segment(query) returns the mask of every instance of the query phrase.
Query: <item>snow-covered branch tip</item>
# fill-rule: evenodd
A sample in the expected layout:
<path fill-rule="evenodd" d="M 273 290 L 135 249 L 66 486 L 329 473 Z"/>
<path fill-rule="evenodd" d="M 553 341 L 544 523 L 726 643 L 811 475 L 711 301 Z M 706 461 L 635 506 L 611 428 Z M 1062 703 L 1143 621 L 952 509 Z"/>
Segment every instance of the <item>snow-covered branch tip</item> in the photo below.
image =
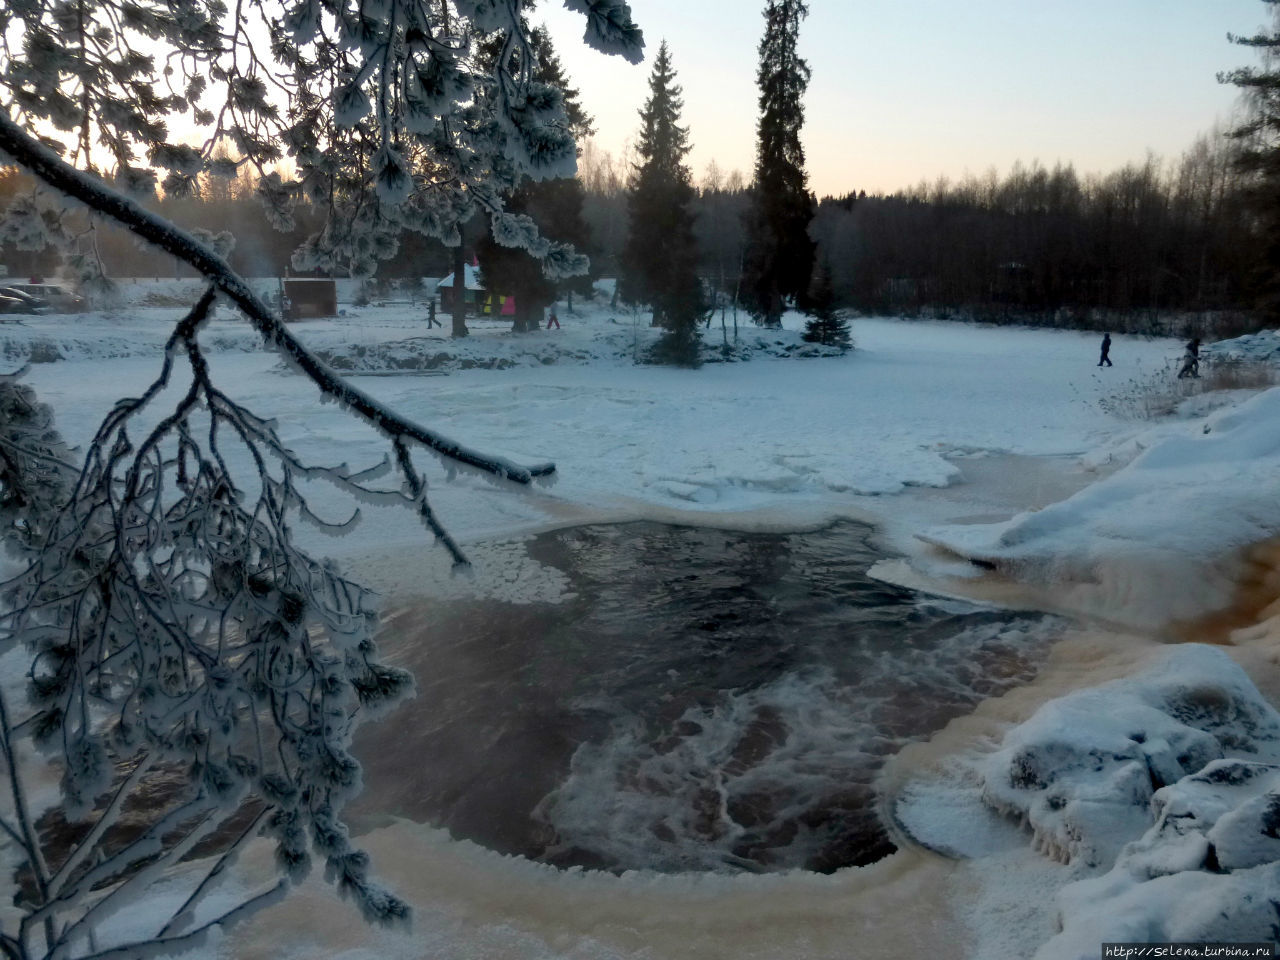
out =
<path fill-rule="evenodd" d="M 564 0 L 564 5 L 567 9 L 584 14 L 587 19 L 587 27 L 583 39 L 586 44 L 604 53 L 620 55 L 630 63 L 637 64 L 643 60 L 644 39 L 642 31 L 632 20 L 629 4 L 622 0 Z"/>
<path fill-rule="evenodd" d="M 556 472 L 554 462 L 523 466 L 504 458 L 482 453 L 403 417 L 341 378 L 294 337 L 282 322 L 220 255 L 196 238 L 146 210 L 137 203 L 62 160 L 55 153 L 33 139 L 6 115 L 0 112 L 0 155 L 5 155 L 47 185 L 80 202 L 195 269 L 243 312 L 265 341 L 315 384 L 320 391 L 390 438 L 416 442 L 440 456 L 469 465 L 495 477 L 524 484 Z"/>

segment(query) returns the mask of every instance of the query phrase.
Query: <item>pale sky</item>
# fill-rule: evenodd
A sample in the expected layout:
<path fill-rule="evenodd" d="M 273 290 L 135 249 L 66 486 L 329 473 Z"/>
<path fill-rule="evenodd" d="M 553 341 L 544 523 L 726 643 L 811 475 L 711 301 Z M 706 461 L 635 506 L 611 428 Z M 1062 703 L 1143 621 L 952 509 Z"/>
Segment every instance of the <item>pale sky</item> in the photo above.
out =
<path fill-rule="evenodd" d="M 1216 72 L 1257 62 L 1254 51 L 1227 43 L 1226 33 L 1250 34 L 1266 23 L 1267 10 L 1256 0 L 809 0 L 810 14 L 801 27 L 800 48 L 812 71 L 803 134 L 811 189 L 821 196 L 857 190 L 890 191 L 945 176 L 1008 170 L 1015 161 L 1073 162 L 1080 173 L 1111 170 L 1152 152 L 1173 159 L 1218 121 L 1228 125 L 1237 101 L 1236 89 L 1216 83 Z M 724 172 L 737 168 L 750 179 L 757 111 L 755 79 L 756 51 L 763 29 L 763 0 L 631 0 L 632 15 L 645 32 L 646 62 L 635 67 L 581 44 L 582 18 L 563 9 L 557 0 L 543 0 L 533 19 L 547 23 L 564 65 L 596 124 L 596 144 L 620 157 L 626 140 L 634 138 L 656 47 L 666 38 L 684 95 L 684 116 L 693 146 L 688 162 L 699 181 L 713 158 Z"/>

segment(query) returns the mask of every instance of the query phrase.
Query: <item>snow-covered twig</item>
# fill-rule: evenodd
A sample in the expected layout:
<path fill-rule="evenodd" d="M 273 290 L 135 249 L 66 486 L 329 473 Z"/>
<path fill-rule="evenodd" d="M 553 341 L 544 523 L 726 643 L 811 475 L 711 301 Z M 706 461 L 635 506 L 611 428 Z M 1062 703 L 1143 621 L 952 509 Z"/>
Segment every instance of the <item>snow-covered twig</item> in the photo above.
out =
<path fill-rule="evenodd" d="M 262 823 L 268 815 L 269 810 L 265 809 L 252 819 L 239 836 L 221 855 L 206 875 L 160 931 L 158 937 L 162 939 L 175 932 L 179 927 L 187 925 L 191 922 L 193 908 L 200 900 L 223 875 L 250 839 L 254 837 Z"/>
<path fill-rule="evenodd" d="M 391 497 L 422 510 L 425 486 L 409 483 L 411 495 L 367 487 L 386 467 L 361 472 L 303 465 L 280 441 L 273 427 L 217 389 L 196 336 L 216 296 L 212 285 L 173 331 L 159 376 L 136 398 L 117 403 L 96 433 L 66 504 L 42 524 L 49 530 L 29 569 L 2 586 L 10 608 L 0 616 L 0 642 L 22 639 L 33 647 L 31 736 L 60 739 L 69 818 L 86 813 L 106 794 L 121 763 L 138 764 L 115 787 L 92 829 L 70 848 L 52 883 L 41 864 L 37 895 L 26 903 L 18 938 L 24 945 L 42 924 L 51 956 L 65 955 L 119 903 L 144 890 L 252 796 L 264 805 L 255 822 L 278 840 L 281 868 L 293 877 L 306 868 L 309 847 L 323 854 L 330 872 L 370 918 L 391 923 L 408 917 L 406 906 L 367 880 L 367 858 L 351 846 L 339 814 L 359 785 L 359 768 L 347 750 L 358 711 L 374 714 L 412 689 L 408 674 L 376 663 L 372 636 L 378 622 L 370 594 L 300 551 L 291 540 L 289 516 L 307 514 L 296 480 L 322 477 L 357 495 Z M 150 767 L 192 766 L 192 793 L 163 802 L 150 829 L 117 849 L 108 849 L 126 797 L 142 788 Z M 249 835 L 236 840 L 166 923 L 160 939 L 180 928 Z M 174 405 L 133 440 L 133 425 L 162 401 L 176 364 L 185 353 L 191 378 Z M 223 448 L 235 443 L 248 455 L 249 469 L 233 475 Z M 399 436 L 392 441 L 398 456 L 408 450 Z"/>
<path fill-rule="evenodd" d="M 398 438 L 393 442 L 398 463 L 423 523 L 449 551 L 456 565 L 465 565 L 468 561 L 460 548 L 439 522 L 425 496 L 426 488 L 425 481 L 413 465 L 407 446 Z"/>
<path fill-rule="evenodd" d="M 73 876 L 88 856 L 95 850 L 106 831 L 117 822 L 117 817 L 125 802 L 151 768 L 154 758 L 149 752 L 137 762 L 130 774 L 118 787 L 92 829 L 76 846 L 50 881 L 48 889 L 50 895 L 56 897 L 68 879 Z"/>
<path fill-rule="evenodd" d="M 153 957 L 171 956 L 202 944 L 213 927 L 229 927 L 282 900 L 289 888 L 287 880 L 280 880 L 272 887 L 242 902 L 235 907 L 208 921 L 189 933 L 170 937 L 161 937 L 142 943 L 134 943 L 91 953 L 77 958 L 77 960 L 148 960 Z"/>
<path fill-rule="evenodd" d="M 4 693 L 0 689 L 0 748 L 3 754 L 16 815 L 21 833 L 21 848 L 27 857 L 27 861 L 40 894 L 47 900 L 49 869 L 45 861 L 44 853 L 33 827 L 29 804 L 14 747 L 12 730 Z M 51 921 L 44 923 L 46 943 L 52 942 L 53 930 Z"/>

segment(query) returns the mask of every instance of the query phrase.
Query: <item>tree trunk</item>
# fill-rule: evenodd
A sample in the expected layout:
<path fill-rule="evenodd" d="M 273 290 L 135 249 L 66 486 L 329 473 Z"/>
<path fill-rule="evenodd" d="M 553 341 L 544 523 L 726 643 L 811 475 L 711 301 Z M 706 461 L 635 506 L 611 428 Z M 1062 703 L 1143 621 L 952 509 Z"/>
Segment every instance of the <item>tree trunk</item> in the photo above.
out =
<path fill-rule="evenodd" d="M 722 335 L 724 346 L 727 350 L 728 345 L 728 341 L 726 319 L 727 304 L 726 287 L 726 281 L 723 258 L 720 259 L 720 283 L 718 293 L 722 327 Z"/>
<path fill-rule="evenodd" d="M 533 332 L 538 329 L 539 324 L 535 317 L 538 312 L 531 301 L 526 297 L 518 297 L 513 318 L 512 332 L 519 333 Z"/>
<path fill-rule="evenodd" d="M 469 332 L 465 324 L 466 302 L 465 267 L 464 245 L 460 242 L 458 246 L 453 249 L 453 260 L 454 274 L 452 314 L 452 336 L 456 338 L 468 336 Z"/>

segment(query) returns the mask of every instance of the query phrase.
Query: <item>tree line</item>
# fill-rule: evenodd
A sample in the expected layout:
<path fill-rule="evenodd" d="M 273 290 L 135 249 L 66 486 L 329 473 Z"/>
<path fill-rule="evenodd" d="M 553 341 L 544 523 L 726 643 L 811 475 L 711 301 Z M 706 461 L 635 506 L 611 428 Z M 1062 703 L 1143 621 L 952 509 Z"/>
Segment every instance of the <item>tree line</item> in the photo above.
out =
<path fill-rule="evenodd" d="M 1172 162 L 1152 156 L 1109 173 L 1081 174 L 1071 165 L 1019 164 L 1001 177 L 994 171 L 954 181 L 944 179 L 892 193 L 854 192 L 816 200 L 810 227 L 814 262 L 828 265 L 835 304 L 867 313 L 920 313 L 1089 327 L 1159 329 L 1170 314 L 1204 314 L 1212 325 L 1265 323 L 1254 312 L 1262 238 L 1252 197 L 1256 179 L 1241 166 L 1239 143 L 1217 133 L 1205 135 Z M 591 258 L 591 276 L 619 276 L 633 220 L 628 165 L 587 141 L 576 180 L 526 183 L 518 201 L 550 233 L 580 246 Z M 289 273 L 291 245 L 315 229 L 319 216 L 300 204 L 292 228 L 280 235 L 255 195 L 255 180 L 245 171 L 233 179 L 206 176 L 192 195 L 151 198 L 147 206 L 177 224 L 235 235 L 229 261 L 246 276 L 277 276 Z M 713 162 L 686 198 L 692 245 L 682 253 L 701 283 L 703 309 L 752 309 L 742 283 L 748 272 L 752 189 L 739 171 L 723 172 Z M 123 231 L 103 227 L 97 245 L 108 275 L 120 277 L 192 275 L 165 253 L 136 243 Z M 376 274 L 381 279 L 440 277 L 451 271 L 451 249 L 435 239 L 406 231 Z M 49 270 L 49 256 L 5 245 L 4 260 L 16 275 Z M 479 250 L 482 265 L 504 255 L 477 222 L 468 229 L 467 257 Z M 585 290 L 583 279 L 554 285 L 530 304 Z M 11 169 L 0 175 L 0 200 L 20 190 L 21 176 Z"/>
<path fill-rule="evenodd" d="M 934 315 L 984 320 L 1157 332 L 1175 323 L 1208 324 L 1209 332 L 1265 324 L 1268 318 L 1254 309 L 1258 293 L 1260 229 L 1250 191 L 1254 179 L 1242 166 L 1239 142 L 1217 131 L 1202 136 L 1173 161 L 1151 156 L 1108 173 L 1081 174 L 1070 164 L 1017 164 L 1002 176 L 993 170 L 954 181 L 943 179 L 890 193 L 849 192 L 816 200 L 808 233 L 813 242 L 813 289 L 823 268 L 829 271 L 835 306 L 870 314 Z M 739 171 L 723 172 L 713 160 L 690 200 L 699 274 L 717 306 L 751 312 L 742 290 L 751 247 L 752 188 Z M 617 269 L 628 221 L 626 163 L 591 148 L 580 166 L 585 193 L 583 211 L 596 245 L 596 260 L 607 273 Z"/>
<path fill-rule="evenodd" d="M 952 182 L 944 180 L 888 195 L 849 194 L 820 202 L 812 230 L 833 269 L 833 285 L 840 302 L 867 312 L 932 313 L 995 321 L 1008 320 L 1165 333 L 1171 315 L 1199 314 L 1195 322 L 1239 327 L 1251 294 L 1249 274 L 1253 245 L 1234 144 L 1225 138 L 1205 136 L 1173 163 L 1151 157 L 1107 174 L 1081 175 L 1070 165 L 1018 164 L 1002 178 L 992 173 Z"/>

